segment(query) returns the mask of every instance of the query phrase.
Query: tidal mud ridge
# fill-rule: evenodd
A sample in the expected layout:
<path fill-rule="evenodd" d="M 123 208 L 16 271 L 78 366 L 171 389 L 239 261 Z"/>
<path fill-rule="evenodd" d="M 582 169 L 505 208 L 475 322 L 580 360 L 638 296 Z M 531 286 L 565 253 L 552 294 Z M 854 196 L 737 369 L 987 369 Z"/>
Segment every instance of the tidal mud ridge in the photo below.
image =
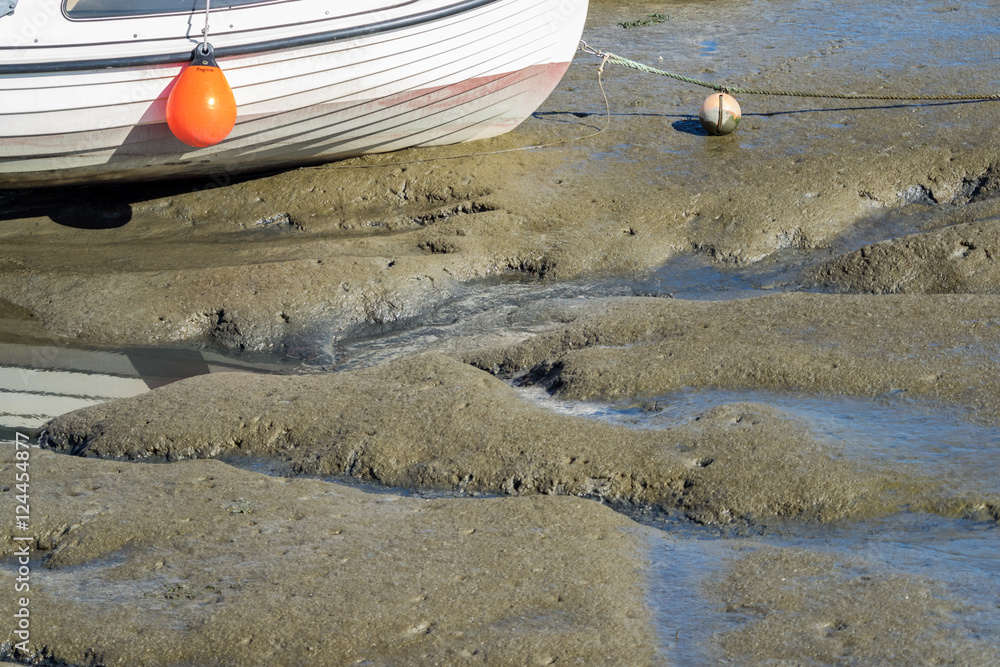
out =
<path fill-rule="evenodd" d="M 995 664 L 1000 651 L 1000 118 L 999 102 L 882 102 L 747 96 L 738 132 L 709 138 L 696 121 L 705 90 L 608 65 L 603 74 L 610 119 L 596 78 L 600 60 L 580 53 L 559 88 L 528 122 L 504 137 L 460 146 L 413 150 L 267 175 L 223 174 L 209 181 L 0 192 L 0 353 L 31 358 L 30 349 L 203 350 L 256 370 L 201 374 L 59 415 L 44 425 L 32 457 L 31 651 L 15 652 L 16 635 L 3 630 L 0 658 L 43 665 L 430 665 Z M 584 39 L 590 44 L 665 69 L 744 87 L 864 92 L 963 93 L 1000 90 L 995 58 L 1000 10 L 988 3 L 916 2 L 904 12 L 860 2 L 642 2 L 593 0 Z M 4 505 L 14 516 L 16 461 L 11 454 L 0 465 Z M 4 533 L 5 568 L 15 573 L 17 542 Z M 0 595 L 4 618 L 17 611 L 12 585 Z M 560 141 L 547 149 L 497 152 Z"/>

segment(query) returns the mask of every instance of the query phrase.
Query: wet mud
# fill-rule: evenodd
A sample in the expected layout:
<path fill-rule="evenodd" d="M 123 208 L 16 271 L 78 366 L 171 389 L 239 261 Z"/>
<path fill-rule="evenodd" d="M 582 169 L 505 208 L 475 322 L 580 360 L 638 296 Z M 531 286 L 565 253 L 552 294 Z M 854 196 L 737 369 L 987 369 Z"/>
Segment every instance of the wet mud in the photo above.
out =
<path fill-rule="evenodd" d="M 33 626 L 30 652 L 14 652 L 12 635 L 0 635 L 0 657 L 53 665 L 208 664 L 858 664 L 991 664 L 1000 620 L 993 594 L 1000 535 L 1000 482 L 990 473 L 1000 457 L 1000 269 L 1000 103 L 743 96 L 741 128 L 724 137 L 708 137 L 695 117 L 706 90 L 608 64 L 580 52 L 560 86 L 533 117 L 509 135 L 473 144 L 398 152 L 272 174 L 220 173 L 202 181 L 0 192 L 0 366 L 0 391 L 21 401 L 53 393 L 27 382 L 30 370 L 97 374 L 70 366 L 71 351 L 111 355 L 127 350 L 134 364 L 105 376 L 148 384 L 128 394 L 89 392 L 81 410 L 34 414 L 44 449 L 32 449 Z M 991 92 L 1000 86 L 988 45 L 998 40 L 993 4 L 921 1 L 908 8 L 804 0 L 658 3 L 594 0 L 584 38 L 592 46 L 697 78 L 754 88 L 924 94 Z M 198 357 L 183 369 L 146 371 L 150 350 Z M 13 514 L 13 445 L 5 444 L 0 489 Z M 9 570 L 17 544 L 0 535 Z"/>
<path fill-rule="evenodd" d="M 177 460 L 187 458 L 265 458 L 278 461 L 291 474 L 348 475 L 396 486 L 521 495 L 542 494 L 585 496 L 682 511 L 687 517 L 706 524 L 790 516 L 823 520 L 893 509 L 925 492 L 915 480 L 891 470 L 867 470 L 816 445 L 802 426 L 763 405 L 731 404 L 707 411 L 695 423 L 674 429 L 633 430 L 557 414 L 523 400 L 507 385 L 464 364 L 434 355 L 417 357 L 365 370 L 306 378 L 244 377 L 223 374 L 190 379 L 142 396 L 71 413 L 50 423 L 43 438 L 45 446 L 72 454 L 134 460 Z"/>
<path fill-rule="evenodd" d="M 31 489 L 38 500 L 35 555 L 46 563 L 32 575 L 40 584 L 31 596 L 32 638 L 42 657 L 58 664 L 147 665 L 353 664 L 531 664 L 615 662 L 649 663 L 656 647 L 634 573 L 642 564 L 642 538 L 628 520 L 598 504 L 573 498 L 419 499 L 370 493 L 313 480 L 288 480 L 242 471 L 212 460 L 170 465 L 121 464 L 36 451 L 31 464 L 45 471 Z M 13 475 L 12 462 L 2 472 Z"/>
<path fill-rule="evenodd" d="M 704 91 L 654 76 L 610 66 L 603 79 L 615 111 L 605 132 L 577 141 L 605 125 L 604 104 L 596 79 L 598 60 L 582 54 L 542 109 L 515 133 L 475 144 L 374 156 L 259 178 L 232 173 L 193 183 L 83 187 L 58 196 L 43 192 L 4 192 L 0 287 L 5 300 L 27 309 L 55 335 L 98 343 L 161 344 L 178 341 L 205 342 L 236 350 L 326 350 L 337 333 L 359 323 L 400 321 L 421 316 L 469 280 L 500 274 L 557 280 L 647 271 L 680 254 L 696 253 L 729 265 L 747 265 L 782 251 L 831 248 L 871 218 L 902 204 L 952 206 L 989 199 L 995 189 L 994 102 L 884 104 L 756 96 L 745 101 L 745 126 L 731 136 L 710 138 L 691 126 Z M 835 35 L 789 29 L 822 13 L 816 2 L 731 7 L 727 20 L 710 19 L 698 3 L 670 4 L 670 21 L 636 30 L 619 27 L 621 14 L 643 15 L 653 5 L 597 2 L 591 10 L 588 42 L 651 63 L 717 80 L 782 88 L 793 74 L 811 88 L 861 87 L 881 91 L 891 86 L 927 93 L 954 92 L 956 80 L 990 87 L 971 57 L 981 52 L 979 7 L 971 5 L 943 13 L 927 5 L 926 27 L 946 36 L 948 47 L 915 53 L 902 26 L 888 45 L 868 35 L 872 8 L 855 6 L 840 10 L 860 24 Z M 717 33 L 717 49 L 706 57 L 695 35 Z M 489 152 L 565 140 L 550 149 L 494 154 Z M 937 53 L 941 67 L 906 70 L 908 58 L 928 63 Z M 969 61 L 953 63 L 954 53 L 969 53 Z M 882 62 L 877 57 L 891 48 L 894 57 Z M 45 257 L 45 271 L 38 271 L 36 257 Z"/>
<path fill-rule="evenodd" d="M 741 656 L 768 656 L 768 660 L 797 662 L 807 660 L 820 664 L 842 664 L 845 659 L 858 664 L 944 664 L 989 665 L 995 661 L 995 645 L 981 638 L 994 630 L 989 617 L 995 614 L 987 601 L 962 597 L 936 581 L 871 560 L 842 554 L 825 554 L 791 548 L 764 548 L 735 559 L 727 577 L 713 586 L 718 597 L 726 600 L 725 613 L 745 618 L 745 624 L 726 634 L 721 645 L 725 654 Z M 955 628 L 951 619 L 958 617 L 976 620 Z"/>
<path fill-rule="evenodd" d="M 996 294 L 1000 289 L 1000 249 L 997 234 L 998 220 L 992 219 L 979 222 L 952 225 L 939 230 L 919 233 L 874 244 L 824 263 L 812 271 L 804 281 L 808 285 L 846 292 L 885 294 L 907 293 L 916 294 L 947 294 L 951 293 Z"/>

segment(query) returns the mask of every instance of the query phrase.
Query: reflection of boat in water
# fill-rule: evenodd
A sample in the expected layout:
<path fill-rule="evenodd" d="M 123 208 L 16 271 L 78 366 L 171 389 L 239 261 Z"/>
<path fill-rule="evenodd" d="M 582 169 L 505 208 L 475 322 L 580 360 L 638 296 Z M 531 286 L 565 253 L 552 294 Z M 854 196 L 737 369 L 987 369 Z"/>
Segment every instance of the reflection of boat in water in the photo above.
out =
<path fill-rule="evenodd" d="M 288 367 L 275 364 L 239 362 L 208 351 L 139 349 L 111 352 L 0 343 L 0 441 L 13 441 L 15 431 L 34 437 L 42 426 L 53 417 L 81 408 L 119 398 L 137 395 L 177 380 L 207 373 L 240 370 L 271 372 L 287 372 Z"/>
<path fill-rule="evenodd" d="M 0 188 L 120 179 L 142 179 L 195 174 L 221 174 L 329 160 L 408 147 L 447 144 L 493 136 L 511 130 L 535 110 L 557 84 L 569 64 L 582 31 L 588 0 L 357 0 L 349 4 L 325 0 L 217 0 L 208 19 L 215 56 L 235 94 L 238 116 L 232 134 L 217 146 L 194 149 L 173 137 L 166 123 L 166 101 L 176 79 L 202 38 L 206 0 L 60 0 L 16 0 L 14 12 L 3 16 L 6 0 L 0 6 Z"/>

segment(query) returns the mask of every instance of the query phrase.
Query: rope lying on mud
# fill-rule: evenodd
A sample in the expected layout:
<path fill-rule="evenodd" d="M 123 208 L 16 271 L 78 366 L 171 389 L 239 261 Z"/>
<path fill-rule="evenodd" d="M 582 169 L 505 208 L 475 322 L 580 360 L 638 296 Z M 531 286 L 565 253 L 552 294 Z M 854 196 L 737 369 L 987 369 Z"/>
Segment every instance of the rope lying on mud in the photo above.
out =
<path fill-rule="evenodd" d="M 747 88 L 712 83 L 647 66 L 619 55 L 590 47 L 586 42 L 581 42 L 579 49 L 585 53 L 602 58 L 601 70 L 607 62 L 647 73 L 655 74 L 728 94 L 740 94 L 857 100 L 942 101 L 1000 100 L 1000 93 L 987 94 L 945 95 L 874 94 L 870 93 L 835 93 Z"/>

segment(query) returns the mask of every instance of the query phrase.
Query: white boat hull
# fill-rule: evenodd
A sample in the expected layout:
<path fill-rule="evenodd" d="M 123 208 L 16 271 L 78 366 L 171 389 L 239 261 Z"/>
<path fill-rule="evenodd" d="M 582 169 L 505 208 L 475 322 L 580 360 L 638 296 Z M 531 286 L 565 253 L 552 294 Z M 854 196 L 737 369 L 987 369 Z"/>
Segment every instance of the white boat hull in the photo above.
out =
<path fill-rule="evenodd" d="M 225 141 L 210 148 L 194 149 L 174 138 L 165 122 L 166 99 L 185 62 L 30 73 L 31 62 L 0 67 L 0 187 L 21 187 L 107 180 L 139 180 L 202 174 L 226 177 L 236 173 L 312 163 L 410 147 L 448 144 L 494 136 L 513 129 L 539 106 L 561 79 L 577 46 L 586 12 L 586 0 L 495 0 L 438 19 L 414 22 L 411 26 L 316 43 L 227 56 L 226 51 L 247 51 L 256 42 L 275 42 L 268 28 L 212 36 L 218 61 L 235 93 L 238 111 L 236 127 Z M 43 51 L 0 49 L 0 54 L 22 53 L 57 70 Z M 189 34 L 177 41 L 177 48 L 193 47 L 198 38 Z M 84 45 L 79 47 L 80 60 L 100 62 Z M 125 23 L 154 20 L 137 18 L 109 22 L 131 33 Z M 408 12 L 415 12 L 431 2 L 406 2 Z M 183 17 L 186 32 L 199 25 L 197 18 Z M 297 4 L 281 3 L 242 9 L 249 11 Z M 20 13 L 24 0 L 15 15 L 0 19 L 0 29 Z M 380 15 L 369 12 L 362 17 L 377 24 Z M 298 0 L 304 7 L 315 0 Z M 127 58 L 144 58 L 141 52 Z"/>

